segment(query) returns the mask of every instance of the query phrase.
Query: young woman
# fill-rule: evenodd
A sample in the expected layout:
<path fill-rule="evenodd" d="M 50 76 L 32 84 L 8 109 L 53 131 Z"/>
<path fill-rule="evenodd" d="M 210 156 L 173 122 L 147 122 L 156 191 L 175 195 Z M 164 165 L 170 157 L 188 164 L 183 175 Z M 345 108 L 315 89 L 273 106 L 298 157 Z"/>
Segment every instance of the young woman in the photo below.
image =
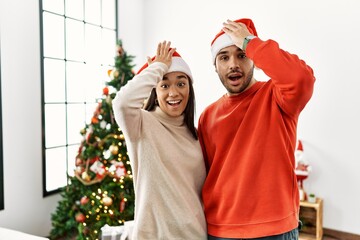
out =
<path fill-rule="evenodd" d="M 192 75 L 189 67 L 177 52 L 175 48 L 170 48 L 170 42 L 165 41 L 158 44 L 156 56 L 143 66 L 138 73 L 126 86 L 122 87 L 113 101 L 113 107 L 116 120 L 124 134 L 133 172 L 135 192 L 135 217 L 131 238 L 139 240 L 144 239 L 207 239 L 206 224 L 201 199 L 201 189 L 206 175 L 203 157 L 194 122 L 195 100 Z"/>

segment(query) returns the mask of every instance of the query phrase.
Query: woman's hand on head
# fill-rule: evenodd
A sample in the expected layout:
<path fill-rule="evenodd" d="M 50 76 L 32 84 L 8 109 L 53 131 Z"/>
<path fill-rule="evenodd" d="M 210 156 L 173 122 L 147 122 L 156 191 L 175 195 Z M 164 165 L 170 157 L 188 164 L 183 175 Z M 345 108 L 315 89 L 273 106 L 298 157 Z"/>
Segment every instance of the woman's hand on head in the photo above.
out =
<path fill-rule="evenodd" d="M 147 59 L 148 65 L 149 65 L 154 62 L 161 62 L 165 64 L 166 64 L 169 68 L 172 62 L 172 56 L 173 54 L 176 50 L 176 48 L 172 48 L 170 49 L 171 42 L 169 41 L 163 41 L 158 44 L 157 51 L 154 61 L 149 56 Z"/>

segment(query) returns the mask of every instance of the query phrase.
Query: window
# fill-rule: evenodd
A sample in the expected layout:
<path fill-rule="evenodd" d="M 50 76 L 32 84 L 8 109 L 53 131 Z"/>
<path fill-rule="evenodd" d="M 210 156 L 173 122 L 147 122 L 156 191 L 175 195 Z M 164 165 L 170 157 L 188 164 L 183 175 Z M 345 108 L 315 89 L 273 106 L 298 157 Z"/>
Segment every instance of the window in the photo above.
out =
<path fill-rule="evenodd" d="M 44 196 L 54 193 L 67 184 L 67 174 L 72 175 L 75 168 L 75 157 L 82 138 L 80 132 L 90 120 L 96 107 L 96 99 L 101 97 L 104 82 L 108 79 L 107 70 L 114 65 L 115 48 L 117 39 L 117 0 L 40 0 L 40 6 L 42 74 L 41 80 L 42 84 L 43 172 L 43 188 Z"/>
<path fill-rule="evenodd" d="M 2 105 L 1 86 L 1 45 L 0 48 L 0 210 L 3 210 L 4 208 L 4 186 L 3 169 L 3 147 L 2 128 Z"/>

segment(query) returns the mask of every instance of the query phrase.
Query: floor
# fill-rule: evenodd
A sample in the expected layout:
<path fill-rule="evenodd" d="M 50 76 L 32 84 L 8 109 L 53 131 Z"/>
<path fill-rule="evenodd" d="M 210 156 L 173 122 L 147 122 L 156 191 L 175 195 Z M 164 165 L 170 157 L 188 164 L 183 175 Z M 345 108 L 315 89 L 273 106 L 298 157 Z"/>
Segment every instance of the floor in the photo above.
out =
<path fill-rule="evenodd" d="M 340 240 L 340 239 L 327 236 L 323 236 L 323 240 Z"/>
<path fill-rule="evenodd" d="M 299 238 L 299 240 L 316 240 L 316 237 L 315 236 L 301 235 Z M 324 235 L 322 239 L 323 240 L 342 240 L 340 239 L 329 236 Z"/>

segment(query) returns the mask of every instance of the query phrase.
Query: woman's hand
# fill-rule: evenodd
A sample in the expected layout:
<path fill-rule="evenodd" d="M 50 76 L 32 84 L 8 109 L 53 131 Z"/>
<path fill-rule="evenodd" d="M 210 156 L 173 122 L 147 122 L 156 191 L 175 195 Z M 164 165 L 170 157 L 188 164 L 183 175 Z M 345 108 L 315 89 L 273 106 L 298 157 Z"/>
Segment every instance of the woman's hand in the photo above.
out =
<path fill-rule="evenodd" d="M 169 68 L 172 62 L 172 56 L 173 54 L 176 50 L 176 48 L 172 48 L 170 49 L 171 42 L 169 41 L 163 41 L 158 44 L 156 56 L 155 57 L 153 61 L 150 57 L 147 57 L 147 59 L 148 65 L 149 65 L 154 62 L 161 62 L 165 64 L 166 64 Z"/>

